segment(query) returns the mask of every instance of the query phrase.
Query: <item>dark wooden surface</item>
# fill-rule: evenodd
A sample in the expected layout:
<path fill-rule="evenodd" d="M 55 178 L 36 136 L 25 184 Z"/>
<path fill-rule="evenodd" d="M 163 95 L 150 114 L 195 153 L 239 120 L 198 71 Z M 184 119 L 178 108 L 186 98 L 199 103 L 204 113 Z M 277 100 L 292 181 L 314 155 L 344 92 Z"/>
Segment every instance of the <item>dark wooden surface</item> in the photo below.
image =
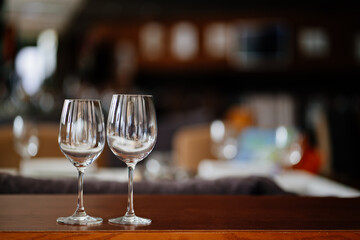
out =
<path fill-rule="evenodd" d="M 94 226 L 76 226 L 62 225 L 55 222 L 57 217 L 70 215 L 74 212 L 77 200 L 75 195 L 0 195 L 0 234 L 10 237 L 14 234 L 21 233 L 28 237 L 30 236 L 25 234 L 40 234 L 39 238 L 44 237 L 44 234 L 57 233 L 66 236 L 67 233 L 85 236 L 90 233 L 95 233 L 94 238 L 98 234 L 107 235 L 111 238 L 121 233 L 126 235 L 135 233 L 144 234 L 145 240 L 148 233 L 162 233 L 171 234 L 184 232 L 200 234 L 202 237 L 205 233 L 214 232 L 213 237 L 224 232 L 235 232 L 244 234 L 249 233 L 256 234 L 248 236 L 266 237 L 260 234 L 282 233 L 287 234 L 304 232 L 301 236 L 314 237 L 307 234 L 336 233 L 360 237 L 360 198 L 322 198 L 287 196 L 214 196 L 200 195 L 196 196 L 190 195 L 134 195 L 136 215 L 153 219 L 152 225 L 138 227 L 111 225 L 106 221 L 110 218 L 120 216 L 125 213 L 127 196 L 123 195 L 85 195 L 85 207 L 89 215 L 97 216 L 104 218 L 104 223 Z M 220 236 L 217 239 L 228 239 Z"/>

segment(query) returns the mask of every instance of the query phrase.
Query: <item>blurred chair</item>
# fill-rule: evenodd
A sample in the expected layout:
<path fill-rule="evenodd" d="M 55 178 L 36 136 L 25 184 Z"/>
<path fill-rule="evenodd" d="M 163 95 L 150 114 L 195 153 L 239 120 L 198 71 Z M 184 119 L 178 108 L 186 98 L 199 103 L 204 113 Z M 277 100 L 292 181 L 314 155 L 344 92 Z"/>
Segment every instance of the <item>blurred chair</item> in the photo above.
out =
<path fill-rule="evenodd" d="M 175 133 L 172 142 L 172 146 L 176 165 L 186 170 L 191 174 L 196 174 L 199 162 L 204 159 L 215 159 L 211 152 L 210 124 L 200 124 L 198 125 L 191 125 L 179 128 Z"/>
<path fill-rule="evenodd" d="M 12 125 L 3 125 L 1 126 L 0 127 L 0 153 L 1 151 L 0 160 L 0 168 L 19 168 L 20 162 L 20 156 L 15 152 L 13 140 L 13 136 Z"/>
<path fill-rule="evenodd" d="M 58 142 L 58 140 L 59 124 L 53 123 L 41 123 L 37 125 L 38 129 L 39 147 L 36 157 L 64 157 L 64 156 L 60 150 Z"/>

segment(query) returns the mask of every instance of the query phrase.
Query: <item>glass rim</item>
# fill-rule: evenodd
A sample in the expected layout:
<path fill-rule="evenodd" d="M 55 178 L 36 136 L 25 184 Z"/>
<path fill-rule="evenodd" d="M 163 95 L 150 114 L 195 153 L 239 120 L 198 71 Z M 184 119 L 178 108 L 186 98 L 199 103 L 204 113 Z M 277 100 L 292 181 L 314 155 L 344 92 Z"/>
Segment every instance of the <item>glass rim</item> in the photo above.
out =
<path fill-rule="evenodd" d="M 122 96 L 137 97 L 153 97 L 153 95 L 149 94 L 113 94 L 113 96 Z"/>
<path fill-rule="evenodd" d="M 98 99 L 64 99 L 64 101 L 82 101 L 86 102 L 87 101 L 92 101 L 99 102 L 102 100 Z"/>

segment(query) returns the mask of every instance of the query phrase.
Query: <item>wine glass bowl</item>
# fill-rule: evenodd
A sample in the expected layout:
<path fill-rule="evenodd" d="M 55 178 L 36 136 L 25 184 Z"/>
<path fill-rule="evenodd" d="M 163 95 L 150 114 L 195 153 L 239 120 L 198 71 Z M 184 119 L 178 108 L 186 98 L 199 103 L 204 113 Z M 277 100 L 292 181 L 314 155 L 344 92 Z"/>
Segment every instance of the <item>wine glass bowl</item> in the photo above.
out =
<path fill-rule="evenodd" d="M 100 154 L 102 150 L 103 146 L 99 145 L 93 148 L 90 148 L 86 145 L 69 146 L 64 144 L 60 144 L 61 151 L 62 151 L 64 155 L 68 158 L 73 165 L 78 168 L 83 168 L 89 166 Z"/>
<path fill-rule="evenodd" d="M 61 151 L 66 157 L 78 170 L 78 204 L 75 213 L 71 216 L 58 218 L 57 222 L 65 224 L 80 225 L 88 225 L 101 223 L 103 220 L 100 218 L 90 216 L 86 214 L 83 203 L 83 176 L 86 169 L 101 153 L 104 147 L 105 141 L 105 132 L 104 119 L 100 102 L 99 100 L 66 99 L 64 103 L 60 123 L 58 140 Z"/>
<path fill-rule="evenodd" d="M 115 94 L 112 98 L 107 124 L 107 139 L 109 147 L 116 157 L 122 161 L 127 165 L 129 178 L 128 183 L 128 205 L 126 214 L 122 217 L 109 219 L 109 223 L 136 225 L 146 225 L 151 223 L 151 219 L 140 218 L 135 215 L 133 204 L 133 174 L 136 164 L 148 156 L 155 146 L 157 135 L 157 130 L 156 115 L 152 97 L 151 95 L 139 95 Z"/>

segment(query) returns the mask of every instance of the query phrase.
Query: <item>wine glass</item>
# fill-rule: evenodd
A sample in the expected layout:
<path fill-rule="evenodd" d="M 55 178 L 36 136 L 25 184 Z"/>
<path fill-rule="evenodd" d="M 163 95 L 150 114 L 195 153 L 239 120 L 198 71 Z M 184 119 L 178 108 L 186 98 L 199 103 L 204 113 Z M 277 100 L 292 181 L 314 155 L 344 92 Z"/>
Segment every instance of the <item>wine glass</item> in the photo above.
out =
<path fill-rule="evenodd" d="M 156 115 L 152 97 L 151 95 L 138 95 L 114 94 L 112 98 L 107 124 L 107 140 L 110 148 L 114 155 L 126 164 L 128 169 L 128 196 L 127 211 L 125 215 L 117 218 L 109 219 L 110 223 L 118 224 L 139 225 L 147 225 L 151 223 L 151 219 L 142 218 L 135 215 L 133 203 L 133 175 L 136 164 L 150 154 L 155 145 L 157 134 L 157 130 Z"/>
<path fill-rule="evenodd" d="M 13 124 L 13 128 L 14 144 L 16 152 L 21 156 L 20 169 L 22 173 L 25 173 L 26 171 L 27 164 L 31 158 L 36 156 L 38 152 L 39 146 L 38 131 L 35 122 L 22 116 L 19 115 L 14 118 Z"/>
<path fill-rule="evenodd" d="M 83 177 L 86 169 L 100 154 L 104 148 L 105 140 L 105 132 L 104 119 L 100 102 L 99 100 L 66 99 L 64 103 L 61 116 L 58 141 L 62 152 L 67 158 L 78 170 L 78 199 L 77 208 L 73 215 L 68 217 L 59 217 L 56 222 L 61 223 L 75 225 L 88 225 L 102 223 L 103 219 L 96 217 L 92 217 L 86 214 L 83 203 Z"/>

